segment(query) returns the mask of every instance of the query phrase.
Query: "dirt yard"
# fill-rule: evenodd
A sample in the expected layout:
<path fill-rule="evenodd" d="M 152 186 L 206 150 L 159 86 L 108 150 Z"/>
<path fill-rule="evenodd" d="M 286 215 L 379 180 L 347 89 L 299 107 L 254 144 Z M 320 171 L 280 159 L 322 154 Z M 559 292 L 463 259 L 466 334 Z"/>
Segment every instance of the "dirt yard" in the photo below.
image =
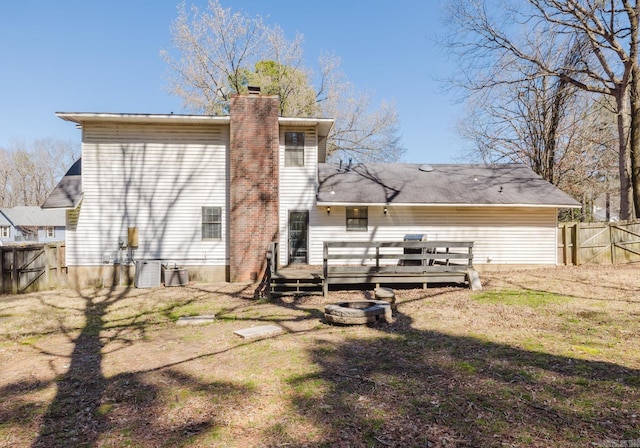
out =
<path fill-rule="evenodd" d="M 371 298 L 371 291 L 330 292 L 330 297 L 301 297 L 270 302 L 253 300 L 254 285 L 220 284 L 172 288 L 65 291 L 0 296 L 0 447 L 509 447 L 640 446 L 640 265 L 573 267 L 481 274 L 484 291 L 476 292 L 455 287 L 397 290 L 398 303 L 393 323 L 351 327 L 326 325 L 322 318 L 326 303 Z M 236 330 L 266 324 L 283 327 L 280 336 L 247 341 L 232 333 Z M 213 323 L 195 326 L 177 326 L 179 316 L 216 315 Z"/>

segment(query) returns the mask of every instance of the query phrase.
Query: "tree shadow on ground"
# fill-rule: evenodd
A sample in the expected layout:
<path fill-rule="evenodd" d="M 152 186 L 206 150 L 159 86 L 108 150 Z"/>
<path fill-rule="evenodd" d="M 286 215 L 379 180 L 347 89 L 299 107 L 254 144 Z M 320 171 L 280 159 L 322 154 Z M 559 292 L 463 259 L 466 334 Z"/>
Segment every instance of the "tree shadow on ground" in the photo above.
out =
<path fill-rule="evenodd" d="M 397 311 L 395 323 L 375 325 L 379 336 L 364 338 L 320 339 L 309 355 L 321 371 L 297 380 L 297 389 L 304 389 L 303 385 L 323 381 L 327 387 L 323 394 L 300 394 L 292 399 L 299 413 L 324 428 L 323 446 L 376 447 L 477 447 L 526 446 L 547 447 L 602 446 L 640 440 L 640 371 L 607 362 L 592 361 L 527 350 L 476 338 L 415 329 L 411 317 Z"/>
<path fill-rule="evenodd" d="M 122 320 L 110 318 L 109 313 L 130 293 L 130 288 L 116 288 L 106 291 L 78 292 L 84 304 L 84 324 L 78 329 L 66 327 L 59 321 L 59 331 L 66 336 L 73 345 L 67 370 L 52 381 L 40 380 L 24 380 L 6 385 L 0 390 L 0 394 L 6 405 L 0 406 L 0 421 L 17 428 L 34 418 L 39 419 L 39 430 L 31 445 L 32 447 L 157 446 L 189 446 L 200 434 L 215 433 L 215 429 L 225 425 L 224 416 L 214 409 L 216 403 L 224 402 L 226 407 L 244 403 L 254 392 L 250 387 L 226 381 L 206 381 L 180 371 L 180 365 L 191 360 L 216 355 L 214 352 L 159 366 L 121 373 L 105 378 L 102 365 L 106 349 L 116 350 L 134 343 L 126 338 L 133 333 L 143 337 L 148 329 L 141 314 Z M 200 415 L 182 415 L 178 412 L 167 414 L 167 409 L 187 409 L 193 397 L 200 397 L 206 403 L 197 407 L 204 412 Z M 56 386 L 55 395 L 44 413 L 35 397 L 46 392 L 52 385 Z M 168 314 L 171 307 L 166 307 L 149 313 Z M 43 355 L 61 357 L 32 346 Z M 184 306 L 186 302 L 179 302 L 172 306 Z M 57 306 L 59 312 L 65 311 Z"/>

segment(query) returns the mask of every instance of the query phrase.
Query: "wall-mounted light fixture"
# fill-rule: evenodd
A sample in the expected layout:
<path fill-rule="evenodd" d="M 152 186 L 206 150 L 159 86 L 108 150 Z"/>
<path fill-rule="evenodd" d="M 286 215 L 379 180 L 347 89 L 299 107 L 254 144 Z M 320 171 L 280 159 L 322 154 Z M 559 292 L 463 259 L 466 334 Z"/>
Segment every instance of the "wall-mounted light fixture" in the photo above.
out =
<path fill-rule="evenodd" d="M 331 207 L 329 206 L 327 206 L 326 209 L 327 214 L 330 214 L 331 212 Z"/>
<path fill-rule="evenodd" d="M 385 206 L 383 209 L 384 215 L 387 215 L 388 211 L 388 208 Z"/>

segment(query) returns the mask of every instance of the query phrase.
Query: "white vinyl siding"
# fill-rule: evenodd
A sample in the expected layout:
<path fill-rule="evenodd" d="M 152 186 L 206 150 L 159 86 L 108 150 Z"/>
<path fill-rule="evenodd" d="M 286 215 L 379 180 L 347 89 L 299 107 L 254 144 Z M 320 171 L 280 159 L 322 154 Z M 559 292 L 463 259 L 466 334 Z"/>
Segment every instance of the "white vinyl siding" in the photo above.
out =
<path fill-rule="evenodd" d="M 288 260 L 288 212 L 310 210 L 310 216 L 314 215 L 317 185 L 317 135 L 315 127 L 284 127 L 280 130 L 279 187 L 280 209 L 279 216 L 280 244 L 279 259 L 281 264 L 287 264 Z M 285 166 L 285 132 L 304 132 L 304 160 L 302 166 Z M 313 238 L 311 231 L 314 219 L 310 217 L 309 240 Z"/>
<path fill-rule="evenodd" d="M 333 205 L 330 214 L 326 214 L 326 207 L 315 207 L 309 219 L 315 224 L 310 233 L 314 236 L 310 241 L 310 264 L 321 265 L 323 254 L 323 241 L 402 241 L 406 234 L 426 234 L 428 240 L 474 241 L 474 265 L 488 264 L 537 265 L 556 265 L 556 208 L 494 207 L 389 207 L 386 216 L 382 206 L 368 208 L 368 232 L 349 232 L 345 230 L 346 208 Z"/>
<path fill-rule="evenodd" d="M 184 265 L 226 265 L 226 218 L 222 227 L 220 240 L 203 240 L 201 235 L 202 223 L 202 207 L 224 205 L 221 210 L 222 217 L 226 216 L 227 161 L 226 156 L 229 139 L 228 125 L 175 125 L 90 123 L 83 126 L 83 198 L 76 225 L 67 232 L 67 264 L 72 265 L 95 265 L 116 260 L 121 254 L 118 249 L 118 239 L 127 235 L 127 227 L 138 227 L 139 247 L 134 252 L 134 259 L 155 259 L 171 261 Z"/>

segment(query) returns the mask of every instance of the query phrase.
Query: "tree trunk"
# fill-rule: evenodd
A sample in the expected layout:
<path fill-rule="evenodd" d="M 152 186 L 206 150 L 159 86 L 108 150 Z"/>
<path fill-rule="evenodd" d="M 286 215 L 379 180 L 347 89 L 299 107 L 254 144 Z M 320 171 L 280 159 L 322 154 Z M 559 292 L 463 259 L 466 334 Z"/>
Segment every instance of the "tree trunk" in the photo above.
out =
<path fill-rule="evenodd" d="M 629 149 L 632 192 L 635 218 L 640 218 L 640 68 L 635 63 L 632 70 L 632 79 L 630 85 L 630 102 L 631 116 Z"/>
<path fill-rule="evenodd" d="M 615 92 L 616 105 L 617 123 L 619 142 L 619 155 L 620 201 L 620 220 L 629 220 L 631 217 L 632 191 L 629 172 L 629 166 L 628 145 L 629 141 L 628 134 L 630 118 L 629 115 L 629 94 L 628 89 L 621 88 Z"/>

